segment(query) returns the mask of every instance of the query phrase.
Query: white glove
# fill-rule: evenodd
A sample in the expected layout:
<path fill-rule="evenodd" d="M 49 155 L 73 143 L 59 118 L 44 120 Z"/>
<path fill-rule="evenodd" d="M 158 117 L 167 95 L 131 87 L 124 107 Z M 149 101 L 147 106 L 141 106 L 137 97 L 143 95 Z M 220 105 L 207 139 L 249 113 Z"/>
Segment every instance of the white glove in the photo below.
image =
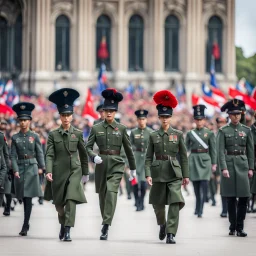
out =
<path fill-rule="evenodd" d="M 83 183 L 87 183 L 89 180 L 89 175 L 83 175 L 82 177 L 82 181 Z"/>
<path fill-rule="evenodd" d="M 129 179 L 130 181 L 134 179 L 136 176 L 136 170 L 130 170 L 129 172 L 130 178 Z"/>
<path fill-rule="evenodd" d="M 94 163 L 99 164 L 101 164 L 103 161 L 101 157 L 97 155 L 97 156 L 94 157 Z"/>

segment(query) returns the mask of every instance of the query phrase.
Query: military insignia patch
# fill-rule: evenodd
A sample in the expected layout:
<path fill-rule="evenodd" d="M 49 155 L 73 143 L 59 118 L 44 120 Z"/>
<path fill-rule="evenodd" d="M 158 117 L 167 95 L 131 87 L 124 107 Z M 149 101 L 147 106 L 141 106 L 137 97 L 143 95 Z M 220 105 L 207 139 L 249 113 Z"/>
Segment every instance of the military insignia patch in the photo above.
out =
<path fill-rule="evenodd" d="M 27 107 L 25 105 L 21 105 L 20 108 L 21 109 L 23 110 Z"/>
<path fill-rule="evenodd" d="M 242 137 L 244 137 L 246 135 L 244 131 L 240 132 L 239 131 L 239 136 Z"/>
<path fill-rule="evenodd" d="M 77 135 L 73 134 L 72 133 L 71 138 L 76 138 L 76 136 Z"/>
<path fill-rule="evenodd" d="M 32 143 L 34 142 L 34 137 L 29 136 L 31 137 L 29 137 L 29 142 Z"/>
<path fill-rule="evenodd" d="M 173 142 L 173 135 L 169 135 L 169 141 Z"/>
<path fill-rule="evenodd" d="M 68 108 L 69 106 L 70 105 L 66 104 L 65 103 L 64 108 Z"/>
<path fill-rule="evenodd" d="M 142 111 L 141 109 L 140 114 L 143 115 L 144 113 L 143 109 Z"/>
<path fill-rule="evenodd" d="M 68 92 L 66 91 L 63 92 L 64 97 L 67 97 L 68 96 Z"/>
<path fill-rule="evenodd" d="M 165 107 L 162 108 L 163 111 L 167 111 L 167 108 Z"/>
<path fill-rule="evenodd" d="M 116 128 L 113 130 L 118 131 L 119 130 L 118 127 L 114 127 Z"/>
<path fill-rule="evenodd" d="M 173 135 L 173 142 L 177 142 L 178 140 L 178 136 L 177 135 Z"/>

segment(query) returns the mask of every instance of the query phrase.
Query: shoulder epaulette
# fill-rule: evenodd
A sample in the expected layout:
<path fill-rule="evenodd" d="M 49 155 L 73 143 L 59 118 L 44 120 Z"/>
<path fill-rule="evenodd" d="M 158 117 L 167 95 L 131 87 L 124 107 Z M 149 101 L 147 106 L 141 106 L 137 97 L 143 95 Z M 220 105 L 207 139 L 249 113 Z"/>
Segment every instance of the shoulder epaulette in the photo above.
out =
<path fill-rule="evenodd" d="M 156 133 L 160 130 L 159 129 L 157 130 L 153 130 L 151 133 L 151 134 Z"/>
<path fill-rule="evenodd" d="M 241 126 L 246 128 L 250 130 L 251 130 L 251 128 L 243 124 L 241 124 Z"/>
<path fill-rule="evenodd" d="M 12 138 L 15 139 L 17 137 L 19 133 L 17 133 L 13 135 Z"/>
<path fill-rule="evenodd" d="M 230 125 L 228 124 L 220 128 L 218 129 L 221 130 L 222 130 L 228 127 L 230 127 Z"/>
<path fill-rule="evenodd" d="M 74 129 L 74 131 L 81 132 L 83 131 L 77 128 L 72 128 Z"/>
<path fill-rule="evenodd" d="M 120 123 L 117 124 L 124 128 L 128 128 L 126 126 Z"/>
<path fill-rule="evenodd" d="M 173 131 L 179 134 L 183 134 L 183 132 L 179 130 L 175 129 L 173 129 Z"/>

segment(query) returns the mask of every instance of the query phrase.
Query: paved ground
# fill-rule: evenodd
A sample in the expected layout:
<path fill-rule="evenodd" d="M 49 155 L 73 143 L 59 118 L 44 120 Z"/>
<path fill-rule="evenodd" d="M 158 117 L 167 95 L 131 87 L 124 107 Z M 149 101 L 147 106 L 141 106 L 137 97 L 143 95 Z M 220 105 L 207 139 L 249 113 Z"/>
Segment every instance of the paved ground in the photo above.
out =
<path fill-rule="evenodd" d="M 117 208 L 114 220 L 109 232 L 109 241 L 99 241 L 101 225 L 101 219 L 98 204 L 98 198 L 94 191 L 94 186 L 90 183 L 87 189 L 86 194 L 89 204 L 77 206 L 77 218 L 75 228 L 71 230 L 71 234 L 73 241 L 70 243 L 65 243 L 58 240 L 59 225 L 57 220 L 57 216 L 53 206 L 47 202 L 41 207 L 35 199 L 32 213 L 31 226 L 28 237 L 19 237 L 18 234 L 21 228 L 23 217 L 23 206 L 17 206 L 11 217 L 0 216 L 0 256 L 42 256 L 53 256 L 68 255 L 72 256 L 81 255 L 102 255 L 106 256 L 125 255 L 129 256 L 133 255 L 162 256 L 166 255 L 177 256 L 206 256 L 210 255 L 215 256 L 226 256 L 230 255 L 235 256 L 254 256 L 256 252 L 255 246 L 256 238 L 256 214 L 247 214 L 245 229 L 249 234 L 248 238 L 228 237 L 228 221 L 219 217 L 220 211 L 220 201 L 218 198 L 218 207 L 213 207 L 206 203 L 203 219 L 199 219 L 193 215 L 194 203 L 194 197 L 190 186 L 191 196 L 185 196 L 186 204 L 185 208 L 181 212 L 180 221 L 180 225 L 176 239 L 177 245 L 168 245 L 163 242 L 158 240 L 158 228 L 151 205 L 147 205 L 146 210 L 142 212 L 135 212 L 132 201 L 126 199 L 124 195 L 119 197 Z"/>

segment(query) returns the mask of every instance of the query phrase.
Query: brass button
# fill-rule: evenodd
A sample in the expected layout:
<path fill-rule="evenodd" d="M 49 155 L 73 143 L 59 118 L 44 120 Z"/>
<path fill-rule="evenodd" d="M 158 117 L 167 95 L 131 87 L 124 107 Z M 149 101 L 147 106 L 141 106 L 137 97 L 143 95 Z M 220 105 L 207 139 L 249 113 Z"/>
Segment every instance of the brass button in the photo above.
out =
<path fill-rule="evenodd" d="M 237 137 L 234 138 L 237 139 Z"/>
<path fill-rule="evenodd" d="M 235 132 L 237 132 L 237 129 L 235 129 Z"/>
<path fill-rule="evenodd" d="M 166 150 L 163 151 L 166 152 Z"/>

